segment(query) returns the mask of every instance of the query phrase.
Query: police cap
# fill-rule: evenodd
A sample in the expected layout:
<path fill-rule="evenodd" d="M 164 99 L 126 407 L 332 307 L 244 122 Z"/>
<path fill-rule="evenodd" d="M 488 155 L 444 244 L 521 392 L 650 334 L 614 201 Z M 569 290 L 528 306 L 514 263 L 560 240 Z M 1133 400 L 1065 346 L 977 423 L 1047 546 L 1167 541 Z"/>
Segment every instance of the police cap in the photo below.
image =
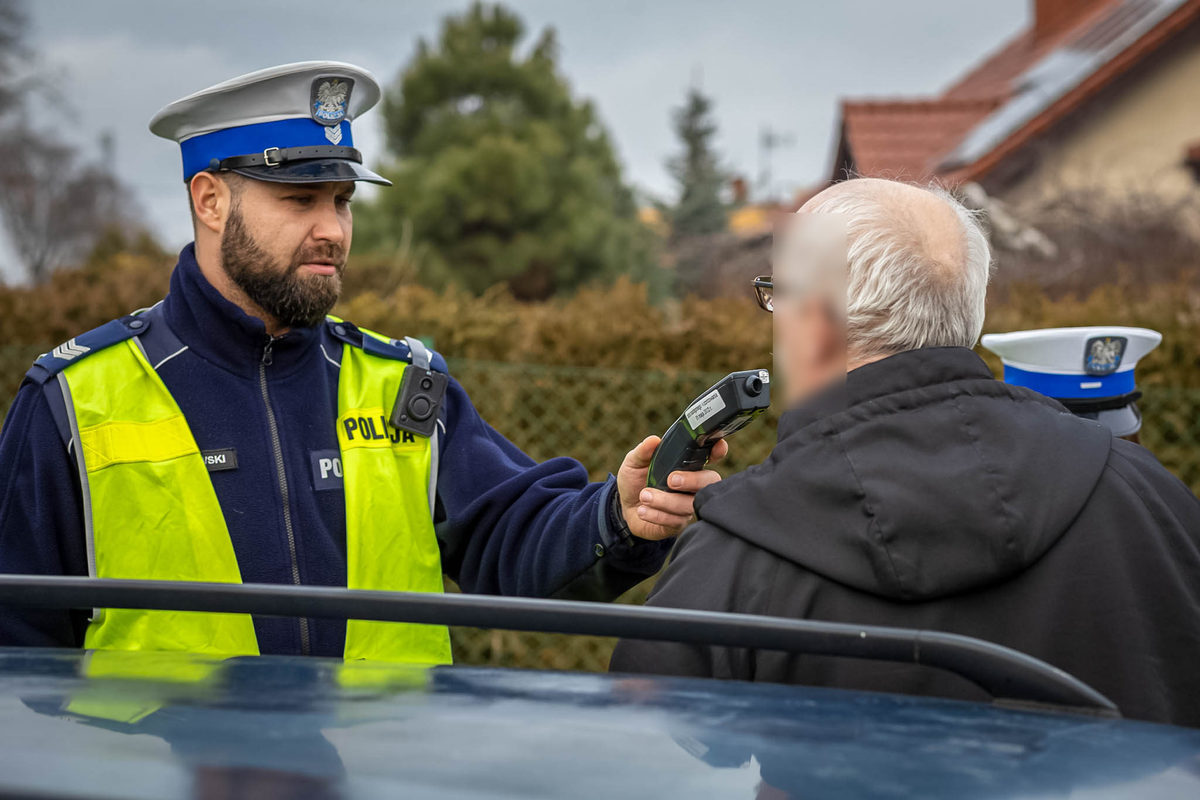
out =
<path fill-rule="evenodd" d="M 362 165 L 362 155 L 353 147 L 352 122 L 378 102 L 382 91 L 370 72 L 344 62 L 312 61 L 277 66 L 243 75 L 179 99 L 160 110 L 150 122 L 151 133 L 180 143 L 185 182 L 202 170 L 231 171 L 259 180 L 286 183 L 313 183 L 362 180 L 390 186 L 390 182 Z"/>
<path fill-rule="evenodd" d="M 1141 396 L 1136 387 L 1134 372 L 1137 362 L 1161 343 L 1162 335 L 1150 329 L 1113 326 L 1044 329 L 984 335 L 981 344 L 998 355 L 1003 362 L 1005 382 L 1031 389 L 1058 400 L 1075 414 L 1096 420 L 1108 426 L 1116 436 L 1130 436 L 1141 428 L 1141 416 L 1135 401 Z"/>

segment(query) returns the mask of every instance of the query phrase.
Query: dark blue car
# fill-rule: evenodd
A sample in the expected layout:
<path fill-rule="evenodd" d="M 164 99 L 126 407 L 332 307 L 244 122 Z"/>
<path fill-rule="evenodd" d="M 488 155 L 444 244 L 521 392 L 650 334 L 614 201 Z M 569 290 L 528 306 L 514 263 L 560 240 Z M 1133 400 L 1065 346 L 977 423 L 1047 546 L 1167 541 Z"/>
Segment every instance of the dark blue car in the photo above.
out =
<path fill-rule="evenodd" d="M 195 797 L 616 798 L 1200 798 L 1200 731 L 1124 720 L 1103 697 L 1059 670 L 1003 648 L 960 636 L 655 609 L 459 596 L 433 597 L 301 587 L 209 586 L 0 576 L 0 603 L 153 607 L 359 617 L 707 641 L 910 661 L 950 668 L 976 681 L 998 697 L 990 704 L 778 685 L 459 667 L 422 668 L 295 657 L 251 657 L 218 662 L 179 654 L 124 653 L 124 667 L 114 671 L 83 651 L 0 648 L 0 797 L 141 798 Z"/>

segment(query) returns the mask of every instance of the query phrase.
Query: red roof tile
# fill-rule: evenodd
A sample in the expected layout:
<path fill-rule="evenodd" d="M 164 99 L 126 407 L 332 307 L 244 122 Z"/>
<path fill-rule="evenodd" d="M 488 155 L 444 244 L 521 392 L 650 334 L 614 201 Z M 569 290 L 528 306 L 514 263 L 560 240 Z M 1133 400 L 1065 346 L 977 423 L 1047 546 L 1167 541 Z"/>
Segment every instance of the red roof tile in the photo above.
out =
<path fill-rule="evenodd" d="M 983 100 L 891 101 L 846 101 L 842 106 L 843 136 L 851 145 L 855 168 L 859 173 L 905 180 L 925 180 L 933 175 L 938 159 L 947 152 L 976 124 L 998 105 L 998 100 Z"/>

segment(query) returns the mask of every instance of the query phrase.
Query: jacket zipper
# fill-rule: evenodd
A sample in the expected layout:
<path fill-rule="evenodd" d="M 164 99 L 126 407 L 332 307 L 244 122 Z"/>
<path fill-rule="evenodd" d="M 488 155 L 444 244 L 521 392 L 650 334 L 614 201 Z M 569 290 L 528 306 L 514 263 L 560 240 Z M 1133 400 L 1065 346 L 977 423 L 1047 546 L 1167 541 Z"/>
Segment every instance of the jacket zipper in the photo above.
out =
<path fill-rule="evenodd" d="M 266 411 L 271 438 L 278 482 L 281 493 L 284 522 L 291 561 L 292 580 L 295 585 L 301 585 L 295 537 L 291 514 L 289 489 L 284 464 L 281 442 L 275 415 L 272 406 L 268 386 L 266 368 L 273 363 L 272 347 L 276 337 L 270 337 L 264 348 L 259 367 L 260 389 Z M 301 649 L 302 655 L 310 655 L 310 643 L 309 620 L 301 616 L 299 620 L 300 628 Z"/>

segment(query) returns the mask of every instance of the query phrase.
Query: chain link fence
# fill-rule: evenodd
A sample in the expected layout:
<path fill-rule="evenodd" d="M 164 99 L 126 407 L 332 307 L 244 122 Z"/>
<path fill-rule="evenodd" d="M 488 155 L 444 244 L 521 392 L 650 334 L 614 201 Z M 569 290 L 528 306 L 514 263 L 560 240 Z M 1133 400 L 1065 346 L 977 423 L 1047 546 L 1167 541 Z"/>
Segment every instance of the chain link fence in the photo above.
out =
<path fill-rule="evenodd" d="M 451 360 L 451 371 L 468 391 L 483 418 L 537 461 L 567 455 L 583 462 L 597 481 L 617 469 L 629 448 L 646 435 L 663 433 L 690 400 L 723 376 L 719 373 L 563 367 Z M 600 671 L 606 668 L 614 640 L 459 628 L 452 631 L 455 659 L 461 663 Z M 1142 443 L 1195 492 L 1200 493 L 1200 389 L 1144 386 Z M 730 458 L 718 468 L 727 475 L 764 460 L 775 442 L 776 412 L 772 411 L 763 419 L 737 434 Z M 0 352 L 0 411 L 5 413 L 24 372 L 44 347 L 2 345 Z M 647 581 L 621 597 L 621 602 L 641 603 L 649 588 Z"/>

